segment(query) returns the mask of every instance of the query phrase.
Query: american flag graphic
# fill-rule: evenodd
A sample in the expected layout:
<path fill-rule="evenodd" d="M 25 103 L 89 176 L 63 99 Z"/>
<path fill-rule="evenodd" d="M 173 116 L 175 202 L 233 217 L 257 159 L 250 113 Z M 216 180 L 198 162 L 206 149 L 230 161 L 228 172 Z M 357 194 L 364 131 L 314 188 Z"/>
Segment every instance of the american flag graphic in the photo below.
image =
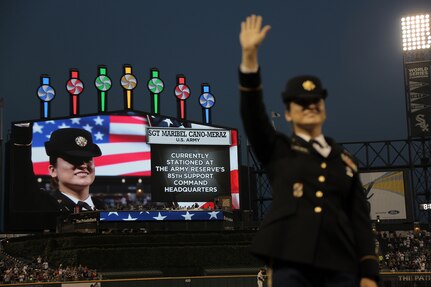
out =
<path fill-rule="evenodd" d="M 48 175 L 49 158 L 45 153 L 44 143 L 49 140 L 51 133 L 57 129 L 66 128 L 81 128 L 90 132 L 93 136 L 93 140 L 100 148 L 102 152 L 102 156 L 94 158 L 96 169 L 96 176 L 151 176 L 151 147 L 146 142 L 146 131 L 147 127 L 193 128 L 202 128 L 207 129 L 216 127 L 199 124 L 178 121 L 177 119 L 151 115 L 138 116 L 124 115 L 96 115 L 92 116 L 88 116 L 33 122 L 33 137 L 32 158 L 35 174 L 40 176 Z M 232 204 L 234 209 L 239 209 L 238 147 L 237 134 L 237 130 L 231 130 L 231 134 L 232 142 L 229 148 L 230 154 L 230 163 L 231 185 Z M 201 205 L 206 206 L 204 201 Z"/>
<path fill-rule="evenodd" d="M 100 220 L 103 221 L 183 221 L 187 220 L 194 221 L 205 221 L 212 220 L 219 221 L 224 220 L 224 213 L 221 211 L 207 211 L 190 210 L 186 211 L 100 211 Z"/>
<path fill-rule="evenodd" d="M 49 159 L 45 152 L 44 143 L 48 141 L 52 132 L 58 129 L 65 128 L 81 128 L 90 132 L 93 136 L 93 141 L 98 144 L 102 152 L 102 156 L 94 158 L 97 176 L 150 176 L 150 147 L 146 142 L 146 129 L 148 122 L 146 117 L 136 116 L 108 115 L 93 116 L 38 122 L 33 123 L 33 140 L 32 159 L 34 166 L 34 172 L 38 175 L 48 175 L 48 171 Z"/>

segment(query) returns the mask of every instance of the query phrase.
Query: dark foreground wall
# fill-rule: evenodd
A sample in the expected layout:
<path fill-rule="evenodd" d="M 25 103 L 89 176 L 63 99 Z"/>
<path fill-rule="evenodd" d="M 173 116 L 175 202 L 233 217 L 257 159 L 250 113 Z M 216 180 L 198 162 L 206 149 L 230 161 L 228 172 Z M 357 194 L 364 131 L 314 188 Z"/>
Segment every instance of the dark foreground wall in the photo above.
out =
<path fill-rule="evenodd" d="M 161 278 L 132 279 L 116 280 L 103 280 L 99 282 L 99 287 L 245 287 L 256 286 L 256 275 L 237 275 L 235 276 L 219 276 L 185 277 Z M 386 273 L 382 275 L 382 281 L 380 286 L 385 287 L 408 287 L 412 286 L 419 287 L 431 286 L 431 273 Z M 12 286 L 30 287 L 35 287 L 39 286 L 48 287 L 89 287 L 96 282 L 78 282 L 74 283 L 63 283 L 63 285 L 59 283 L 30 284 L 24 285 L 14 285 Z M 1 286 L 10 286 L 12 285 L 0 285 Z M 265 281 L 264 287 L 267 286 Z"/>
<path fill-rule="evenodd" d="M 180 276 L 219 275 L 214 271 L 223 268 L 237 268 L 241 267 L 258 268 L 261 264 L 258 260 L 249 254 L 248 248 L 254 235 L 253 231 L 238 232 L 234 231 L 204 232 L 168 232 L 140 234 L 60 234 L 44 235 L 13 239 L 4 248 L 5 252 L 14 257 L 24 260 L 30 260 L 34 257 L 41 256 L 47 258 L 50 266 L 73 266 L 84 265 L 107 275 L 102 278 L 120 278 L 113 273 L 129 272 L 134 271 L 133 275 L 129 275 L 121 278 L 159 276 Z M 152 271 L 146 276 L 141 271 Z"/>

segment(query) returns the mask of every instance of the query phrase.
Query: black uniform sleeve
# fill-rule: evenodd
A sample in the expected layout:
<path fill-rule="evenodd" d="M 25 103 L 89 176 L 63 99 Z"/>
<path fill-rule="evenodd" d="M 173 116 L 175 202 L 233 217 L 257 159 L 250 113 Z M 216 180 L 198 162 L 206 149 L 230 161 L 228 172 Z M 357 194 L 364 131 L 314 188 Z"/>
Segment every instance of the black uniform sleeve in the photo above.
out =
<path fill-rule="evenodd" d="M 276 133 L 273 126 L 270 121 L 266 112 L 263 100 L 262 88 L 261 84 L 260 71 L 256 73 L 247 73 L 247 74 L 239 72 L 241 98 L 240 109 L 244 128 L 249 141 L 257 158 L 262 164 L 266 165 L 270 159 L 272 148 L 276 139 Z"/>

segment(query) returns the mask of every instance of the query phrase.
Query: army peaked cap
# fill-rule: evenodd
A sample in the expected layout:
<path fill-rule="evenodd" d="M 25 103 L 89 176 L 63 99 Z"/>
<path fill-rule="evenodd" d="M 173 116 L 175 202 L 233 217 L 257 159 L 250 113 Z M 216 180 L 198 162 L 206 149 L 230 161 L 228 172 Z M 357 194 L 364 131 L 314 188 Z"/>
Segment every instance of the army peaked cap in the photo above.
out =
<path fill-rule="evenodd" d="M 48 156 L 65 157 L 86 157 L 84 158 L 101 156 L 101 151 L 98 145 L 93 142 L 92 136 L 87 130 L 75 128 L 65 128 L 63 129 L 58 129 L 52 133 L 49 141 L 45 142 L 45 149 Z"/>
<path fill-rule="evenodd" d="M 292 78 L 287 82 L 285 90 L 282 94 L 282 98 L 284 103 L 295 102 L 312 102 L 321 99 L 325 99 L 327 95 L 327 91 L 323 88 L 320 80 L 318 77 L 309 75 L 303 75 Z"/>

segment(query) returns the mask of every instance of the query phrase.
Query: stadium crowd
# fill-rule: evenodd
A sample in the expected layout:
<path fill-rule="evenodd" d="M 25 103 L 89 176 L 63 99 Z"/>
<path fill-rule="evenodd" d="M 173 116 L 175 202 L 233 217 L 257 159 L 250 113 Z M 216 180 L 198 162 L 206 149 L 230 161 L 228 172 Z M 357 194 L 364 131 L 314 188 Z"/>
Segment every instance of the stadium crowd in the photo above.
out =
<path fill-rule="evenodd" d="M 163 210 L 216 210 L 222 208 L 220 201 L 201 203 L 193 203 L 185 205 L 180 205 L 176 202 L 156 202 L 137 200 L 133 197 L 126 198 L 124 195 L 123 197 L 115 199 L 112 198 L 104 199 L 104 202 L 106 206 L 106 210 L 119 211 L 123 210 L 128 211 L 140 211 Z"/>
<path fill-rule="evenodd" d="M 376 249 L 379 255 L 380 269 L 383 272 L 397 272 L 401 271 L 420 272 L 431 272 L 431 232 L 424 230 L 416 230 L 414 231 L 380 231 L 376 233 Z M 4 284 L 40 282 L 55 282 L 68 281 L 91 280 L 101 280 L 101 275 L 97 271 L 84 266 L 77 266 L 73 267 L 60 264 L 57 268 L 52 268 L 47 260 L 39 256 L 29 261 L 12 257 L 3 251 L 0 251 L 0 283 Z"/>
<path fill-rule="evenodd" d="M 39 256 L 28 262 L 15 258 L 3 252 L 0 255 L 0 275 L 1 273 L 0 283 L 7 284 L 41 282 L 77 281 L 82 280 L 101 280 L 100 276 L 96 270 L 89 269 L 87 266 L 79 266 L 75 267 L 59 265 L 57 268 L 50 268 L 48 261 Z"/>
<path fill-rule="evenodd" d="M 380 270 L 383 272 L 411 271 L 418 272 L 427 272 L 431 271 L 431 232 L 423 230 L 412 231 L 378 232 L 377 237 L 376 246 L 378 251 L 380 264 Z"/>

